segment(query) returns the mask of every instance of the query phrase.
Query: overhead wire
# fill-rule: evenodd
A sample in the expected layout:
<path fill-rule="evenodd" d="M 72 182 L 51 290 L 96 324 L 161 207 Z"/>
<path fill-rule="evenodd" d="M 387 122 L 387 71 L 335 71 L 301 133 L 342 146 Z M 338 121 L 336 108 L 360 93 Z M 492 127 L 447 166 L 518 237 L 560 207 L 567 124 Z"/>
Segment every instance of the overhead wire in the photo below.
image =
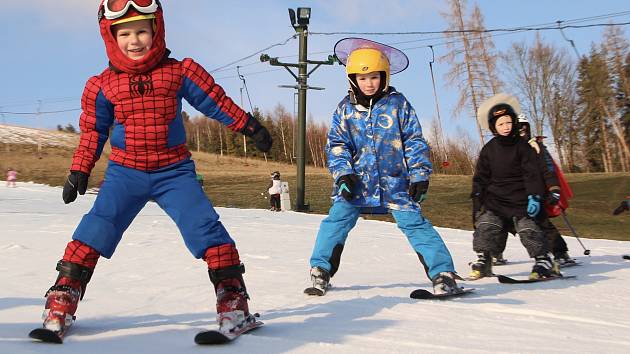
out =
<path fill-rule="evenodd" d="M 0 114 L 4 114 L 25 115 L 34 115 L 49 114 L 67 112 L 80 110 L 80 107 L 75 109 L 58 110 L 54 111 L 47 111 L 27 112 L 20 112 L 4 111 L 0 111 Z"/>
<path fill-rule="evenodd" d="M 217 71 L 228 67 L 234 64 L 238 63 L 242 61 L 250 58 L 267 50 L 275 47 L 278 46 L 286 45 L 291 39 L 295 39 L 297 36 L 297 34 L 295 34 L 283 41 L 276 43 L 264 48 L 257 51 L 251 54 L 224 65 L 220 67 L 214 69 L 209 72 L 212 73 Z"/>
<path fill-rule="evenodd" d="M 616 23 L 604 23 L 581 25 L 573 25 L 571 24 L 630 15 L 630 11 L 624 11 L 566 20 L 561 20 L 565 25 L 558 27 L 557 21 L 523 26 L 517 27 L 492 29 L 476 30 L 413 31 L 409 32 L 309 32 L 309 35 L 347 35 L 351 34 L 378 35 L 414 35 L 443 34 L 440 36 L 405 41 L 386 43 L 392 45 L 416 42 L 424 42 L 432 40 L 443 40 L 448 38 L 448 34 L 481 32 L 482 33 L 495 33 L 494 36 L 518 33 L 527 31 L 550 30 L 560 30 L 570 28 L 576 29 L 593 27 L 610 26 L 620 26 L 630 24 L 630 22 Z M 291 39 L 296 37 L 296 34 L 284 41 L 260 50 L 236 61 L 231 62 L 211 71 L 213 73 L 231 70 L 235 68 L 234 64 L 252 57 L 257 54 L 261 53 L 269 48 L 285 44 Z M 244 67 L 261 64 L 260 60 L 240 65 L 240 67 Z M 446 42 L 430 44 L 434 47 L 446 45 L 456 41 L 448 41 Z M 308 55 L 329 53 L 331 51 L 320 51 L 318 52 L 309 52 Z M 297 55 L 278 56 L 278 58 L 284 58 L 297 57 Z M 428 48 L 428 46 L 422 46 L 407 48 L 408 49 Z M 233 78 L 237 76 L 230 76 L 227 78 Z"/>
<path fill-rule="evenodd" d="M 630 22 L 623 22 L 619 23 L 600 23 L 580 25 L 543 26 L 535 26 L 519 27 L 505 28 L 483 29 L 446 30 L 434 31 L 419 31 L 397 32 L 309 32 L 310 35 L 420 35 L 443 34 L 481 33 L 515 32 L 530 31 L 556 30 L 561 29 L 575 29 L 597 27 L 624 26 L 630 24 Z"/>
<path fill-rule="evenodd" d="M 578 25 L 574 24 L 590 21 L 630 15 L 630 10 L 621 12 L 611 13 L 575 19 L 564 20 L 536 25 L 530 25 L 517 27 L 486 29 L 474 29 L 431 31 L 384 32 L 309 32 L 309 35 L 422 35 L 441 34 L 441 36 L 389 43 L 391 45 L 447 39 L 451 34 L 464 33 L 487 33 L 486 37 L 508 35 L 530 31 L 559 30 L 565 40 L 572 42 L 566 36 L 562 30 L 567 29 L 581 29 L 586 28 L 620 26 L 630 25 L 630 22 L 608 23 L 601 23 Z M 210 73 L 216 73 L 235 69 L 234 65 L 274 47 L 285 45 L 291 40 L 297 38 L 297 33 L 282 41 L 270 45 L 253 53 L 211 70 Z M 52 103 L 69 101 L 75 99 L 70 97 L 55 99 L 37 100 L 36 103 L 4 104 L 0 106 L 7 107 L 27 106 L 37 104 L 41 107 L 43 103 Z M 59 113 L 81 110 L 77 108 L 73 109 L 50 111 L 24 112 L 0 111 L 0 114 L 33 115 Z M 404 51 L 425 48 L 430 48 L 433 52 L 433 48 L 458 42 L 457 39 L 420 46 L 400 48 Z M 237 75 L 219 77 L 215 79 L 240 78 L 244 75 L 251 76 L 275 71 L 279 71 L 283 69 L 271 69 L 241 74 L 237 69 Z M 238 69 L 260 64 L 260 60 L 236 66 Z M 319 51 L 317 52 L 310 52 L 307 54 L 326 54 L 330 51 Z M 296 57 L 298 55 L 286 55 L 278 58 Z M 573 42 L 573 50 L 577 51 Z"/>

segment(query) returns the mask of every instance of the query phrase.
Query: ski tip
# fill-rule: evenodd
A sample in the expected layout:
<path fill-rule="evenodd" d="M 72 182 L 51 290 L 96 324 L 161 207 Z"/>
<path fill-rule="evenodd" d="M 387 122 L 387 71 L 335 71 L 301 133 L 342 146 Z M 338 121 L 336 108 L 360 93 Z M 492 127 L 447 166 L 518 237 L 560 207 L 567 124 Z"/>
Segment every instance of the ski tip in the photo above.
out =
<path fill-rule="evenodd" d="M 47 343 L 63 344 L 63 338 L 53 331 L 43 328 L 38 328 L 33 330 L 29 333 L 29 337 L 36 340 Z"/>
<path fill-rule="evenodd" d="M 241 335 L 249 332 L 261 327 L 265 324 L 260 321 L 256 321 L 250 323 L 241 329 L 234 332 L 224 332 L 220 330 L 209 330 L 200 332 L 196 334 L 194 338 L 194 342 L 199 345 L 220 345 L 228 343 L 236 339 Z"/>
<path fill-rule="evenodd" d="M 229 342 L 233 339 L 218 331 L 205 331 L 197 334 L 194 339 L 194 342 L 199 345 L 216 344 L 224 344 Z"/>
<path fill-rule="evenodd" d="M 630 255 L 623 255 L 622 258 L 626 260 L 630 260 Z"/>

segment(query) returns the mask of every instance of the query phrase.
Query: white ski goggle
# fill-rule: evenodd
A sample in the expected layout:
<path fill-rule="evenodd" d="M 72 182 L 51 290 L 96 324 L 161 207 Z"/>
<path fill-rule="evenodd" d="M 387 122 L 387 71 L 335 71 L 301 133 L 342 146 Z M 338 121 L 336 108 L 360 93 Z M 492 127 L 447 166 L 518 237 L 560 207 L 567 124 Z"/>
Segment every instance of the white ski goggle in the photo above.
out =
<path fill-rule="evenodd" d="M 111 20 L 124 16 L 132 5 L 136 11 L 145 14 L 151 14 L 156 12 L 159 6 L 158 0 L 105 0 L 103 4 L 104 10 L 104 14 L 105 18 Z"/>

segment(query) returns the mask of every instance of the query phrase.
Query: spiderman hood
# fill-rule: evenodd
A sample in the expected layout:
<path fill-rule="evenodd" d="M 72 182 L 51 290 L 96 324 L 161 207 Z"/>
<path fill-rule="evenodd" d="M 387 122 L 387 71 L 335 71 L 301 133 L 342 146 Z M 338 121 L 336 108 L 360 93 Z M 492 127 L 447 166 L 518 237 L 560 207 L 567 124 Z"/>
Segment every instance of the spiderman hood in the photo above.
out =
<path fill-rule="evenodd" d="M 162 7 L 160 5 L 154 14 L 155 15 L 153 40 L 151 48 L 145 56 L 138 60 L 134 60 L 126 56 L 118 47 L 116 39 L 111 29 L 112 23 L 116 21 L 105 18 L 104 14 L 103 1 L 101 1 L 98 17 L 101 35 L 104 41 L 110 65 L 121 71 L 132 74 L 137 74 L 146 72 L 152 69 L 160 63 L 169 53 L 165 41 L 165 28 Z"/>

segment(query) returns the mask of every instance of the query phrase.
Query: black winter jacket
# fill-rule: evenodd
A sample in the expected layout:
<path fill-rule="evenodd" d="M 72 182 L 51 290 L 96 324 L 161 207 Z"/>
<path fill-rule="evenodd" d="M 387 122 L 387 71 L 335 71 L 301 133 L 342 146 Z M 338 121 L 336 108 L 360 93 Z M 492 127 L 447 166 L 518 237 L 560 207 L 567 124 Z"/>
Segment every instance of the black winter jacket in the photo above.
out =
<path fill-rule="evenodd" d="M 485 209 L 490 210 L 499 215 L 507 218 L 527 216 L 528 195 L 534 195 L 543 196 L 545 192 L 540 160 L 535 151 L 528 143 L 517 137 L 512 138 L 496 136 L 485 144 L 480 153 L 473 179 L 473 186 L 472 197 L 477 196 Z"/>

